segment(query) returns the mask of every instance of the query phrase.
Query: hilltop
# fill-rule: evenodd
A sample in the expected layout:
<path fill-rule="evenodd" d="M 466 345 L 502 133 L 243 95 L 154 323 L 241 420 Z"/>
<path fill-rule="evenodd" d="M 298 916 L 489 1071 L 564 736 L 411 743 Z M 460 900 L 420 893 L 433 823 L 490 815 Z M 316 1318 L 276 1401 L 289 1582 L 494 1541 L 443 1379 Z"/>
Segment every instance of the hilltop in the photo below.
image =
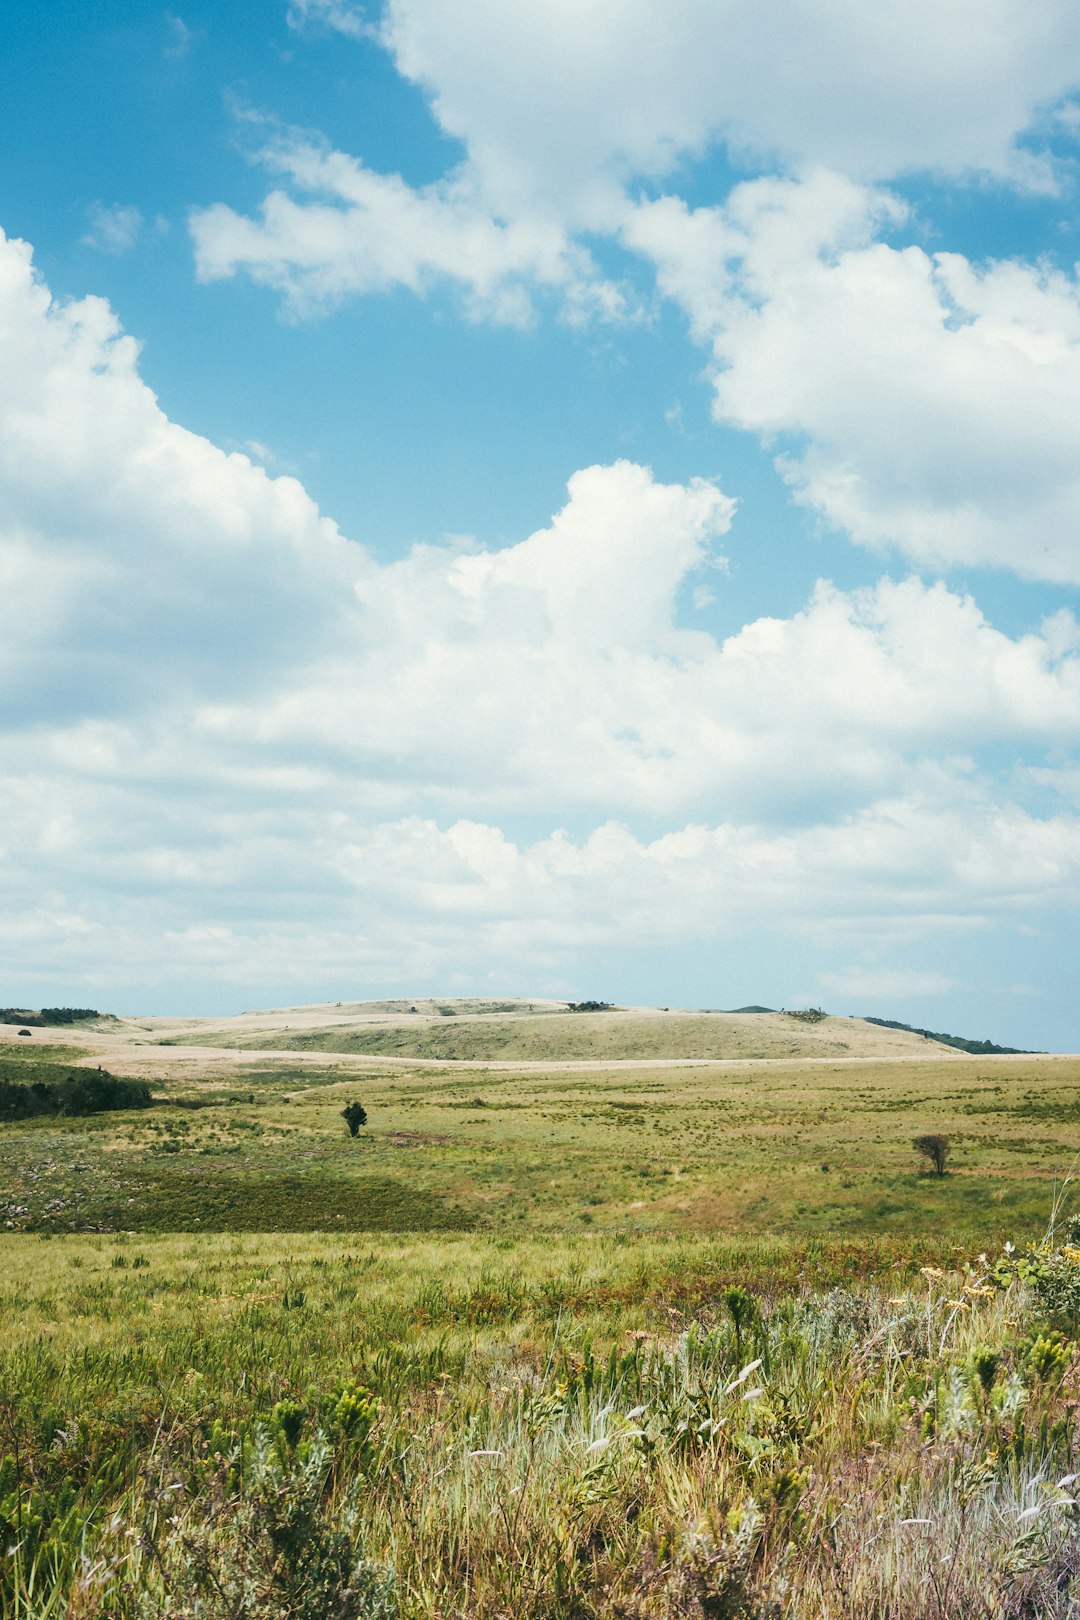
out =
<path fill-rule="evenodd" d="M 327 1003 L 248 1012 L 226 1019 L 161 1017 L 120 1019 L 103 1031 L 80 1031 L 80 1038 L 111 1064 L 137 1048 L 157 1047 L 166 1062 L 169 1048 L 193 1048 L 206 1055 L 286 1053 L 460 1063 L 535 1065 L 626 1062 L 781 1061 L 820 1058 L 841 1059 L 926 1058 L 950 1049 L 915 1032 L 876 1026 L 860 1018 L 767 1011 L 730 1012 L 619 1006 L 600 1012 L 569 1011 L 567 1003 L 534 999 L 420 998 L 347 1003 Z"/>

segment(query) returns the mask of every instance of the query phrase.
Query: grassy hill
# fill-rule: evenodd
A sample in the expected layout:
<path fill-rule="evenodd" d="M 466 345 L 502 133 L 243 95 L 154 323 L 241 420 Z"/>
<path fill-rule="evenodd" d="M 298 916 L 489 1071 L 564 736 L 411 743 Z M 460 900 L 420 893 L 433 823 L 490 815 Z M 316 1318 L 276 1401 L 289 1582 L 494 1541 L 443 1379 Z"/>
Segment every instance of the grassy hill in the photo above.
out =
<path fill-rule="evenodd" d="M 934 1031 L 893 1020 L 887 1020 L 875 1017 L 866 1017 L 865 1021 L 877 1027 L 911 1032 L 933 1042 L 975 1055 L 1033 1055 L 1029 1049 L 1019 1049 L 997 1044 L 986 1039 L 975 1039 Z"/>
<path fill-rule="evenodd" d="M 810 1023 L 796 1014 L 780 1012 L 705 1013 L 618 1009 L 597 1013 L 573 1013 L 558 1009 L 505 1014 L 472 1011 L 468 1004 L 444 1003 L 445 1012 L 352 1016 L 343 1011 L 320 1023 L 314 1011 L 260 1016 L 257 1025 L 245 1019 L 166 1032 L 157 1037 L 171 1044 L 238 1046 L 243 1049 L 366 1054 L 454 1061 L 547 1063 L 569 1061 L 597 1062 L 654 1059 L 785 1059 L 809 1057 L 926 1056 L 935 1045 L 913 1032 L 874 1027 L 861 1019 L 826 1017 Z"/>

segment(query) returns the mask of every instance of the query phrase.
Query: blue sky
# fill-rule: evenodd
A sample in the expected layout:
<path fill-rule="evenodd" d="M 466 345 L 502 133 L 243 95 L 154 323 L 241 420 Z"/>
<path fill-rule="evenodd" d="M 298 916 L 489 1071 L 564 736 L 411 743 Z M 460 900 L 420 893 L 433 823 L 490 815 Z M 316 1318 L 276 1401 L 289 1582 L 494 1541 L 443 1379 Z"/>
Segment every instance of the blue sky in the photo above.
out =
<path fill-rule="evenodd" d="M 362 995 L 513 992 L 707 1006 L 822 1004 L 1025 1045 L 1075 1050 L 1080 727 L 1080 293 L 1076 284 L 1080 21 L 1064 0 L 921 0 L 890 11 L 858 0 L 576 0 L 386 0 L 270 0 L 262 5 L 13 5 L 5 15 L 0 106 L 0 891 L 3 1000 L 184 1012 Z"/>

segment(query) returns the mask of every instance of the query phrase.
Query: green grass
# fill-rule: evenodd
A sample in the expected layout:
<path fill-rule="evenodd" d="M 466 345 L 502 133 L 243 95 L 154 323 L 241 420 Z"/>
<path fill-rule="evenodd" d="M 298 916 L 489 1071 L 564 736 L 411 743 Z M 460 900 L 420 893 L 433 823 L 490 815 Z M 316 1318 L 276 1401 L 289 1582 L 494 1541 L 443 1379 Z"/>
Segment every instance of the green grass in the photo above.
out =
<path fill-rule="evenodd" d="M 993 1283 L 980 1252 L 1036 1240 L 1079 1143 L 1076 1061 L 1015 1059 L 524 1073 L 387 1066 L 350 1074 L 281 1057 L 221 1073 L 210 1063 L 173 1080 L 145 1071 L 165 1102 L 146 1113 L 22 1121 L 0 1133 L 0 1505 L 0 1614 L 7 1620 L 389 1620 L 704 1620 L 1069 1619 L 1080 1603 L 1080 1531 L 1060 1480 L 1080 1471 L 1080 1254 L 1057 1243 L 1020 1276 L 1011 1262 Z M 918 1172 L 910 1139 L 929 1129 L 951 1136 L 950 1174 L 939 1179 Z M 364 1101 L 370 1125 L 351 1141 L 339 1114 L 349 1097 Z M 17 1053 L 20 1079 L 41 1059 Z"/>
<path fill-rule="evenodd" d="M 0 1613 L 121 1620 L 329 1615 L 624 1620 L 624 1616 L 739 1615 L 745 1620 L 1031 1614 L 1061 1620 L 1072 1614 L 1078 1533 L 1054 1482 L 1074 1471 L 1075 1324 L 1020 1282 L 997 1290 L 980 1275 L 919 1270 L 941 1244 L 572 1236 L 558 1241 L 456 1235 L 436 1237 L 8 1237 L 0 1296 L 0 1512 L 9 1553 L 0 1571 Z M 1080 1299 L 1078 1268 L 1060 1256 L 1056 1288 Z"/>
<path fill-rule="evenodd" d="M 29 1085 L 36 1079 L 55 1084 L 66 1077 L 73 1064 L 87 1055 L 84 1048 L 53 1045 L 32 1047 L 9 1043 L 0 1048 L 0 1080 Z"/>
<path fill-rule="evenodd" d="M 393 1069 L 346 1078 L 339 1071 L 299 1068 L 285 1059 L 231 1072 L 230 1084 L 152 1080 L 158 1095 L 201 1104 L 198 1109 L 162 1106 L 137 1114 L 25 1121 L 0 1128 L 0 1217 L 14 1230 L 433 1230 L 464 1227 L 497 1233 L 628 1232 L 936 1235 L 980 1243 L 1031 1234 L 1041 1226 L 1053 1182 L 1080 1148 L 1076 1095 L 1080 1064 L 1070 1059 L 945 1059 L 905 1064 L 767 1066 L 565 1073 Z M 952 1141 L 950 1173 L 940 1180 L 922 1173 L 910 1141 L 926 1130 L 943 1131 Z M 339 1110 L 354 1095 L 368 1108 L 369 1125 L 354 1142 L 345 1131 Z"/>
<path fill-rule="evenodd" d="M 416 1189 L 402 1180 L 369 1175 L 330 1179 L 320 1175 L 254 1174 L 244 1168 L 192 1172 L 185 1178 L 167 1167 L 153 1167 L 128 1183 L 139 1188 L 132 1203 L 120 1196 L 105 1224 L 115 1229 L 178 1232 L 309 1232 L 314 1231 L 415 1232 L 462 1229 L 470 1222 L 452 1201 Z"/>

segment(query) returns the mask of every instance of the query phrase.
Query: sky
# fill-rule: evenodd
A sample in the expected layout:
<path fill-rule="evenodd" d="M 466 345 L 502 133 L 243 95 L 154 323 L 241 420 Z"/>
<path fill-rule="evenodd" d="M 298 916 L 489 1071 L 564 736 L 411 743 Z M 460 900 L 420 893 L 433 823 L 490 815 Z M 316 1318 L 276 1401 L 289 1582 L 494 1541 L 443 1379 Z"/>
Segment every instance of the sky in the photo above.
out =
<path fill-rule="evenodd" d="M 689 1007 L 818 1006 L 1040 1049 L 1080 1051 L 1080 627 L 1080 9 L 1063 0 L 460 0 L 179 0 L 171 11 L 139 0 L 8 0 L 0 27 L 0 1003 L 184 1014 L 393 995 L 530 995 Z"/>

